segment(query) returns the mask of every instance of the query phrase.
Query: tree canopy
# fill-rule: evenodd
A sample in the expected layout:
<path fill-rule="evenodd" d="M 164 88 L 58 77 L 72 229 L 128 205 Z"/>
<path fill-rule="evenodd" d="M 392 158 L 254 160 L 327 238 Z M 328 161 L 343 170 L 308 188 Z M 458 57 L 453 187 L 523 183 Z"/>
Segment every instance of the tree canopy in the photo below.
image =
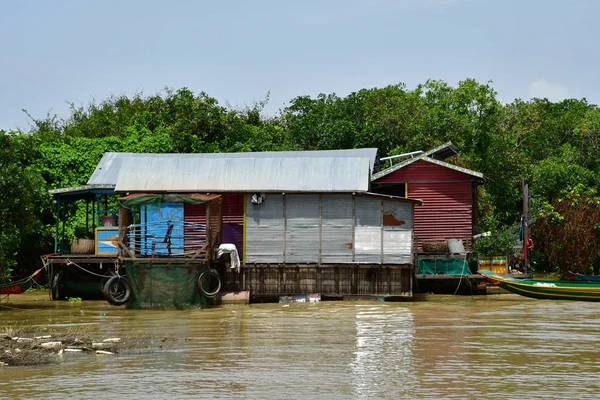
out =
<path fill-rule="evenodd" d="M 266 100 L 242 109 L 220 105 L 216 99 L 203 92 L 196 94 L 185 87 L 149 96 L 140 95 L 113 97 L 81 107 L 72 105 L 70 115 L 63 119 L 51 115 L 41 118 L 32 117 L 31 129 L 26 132 L 0 131 L 0 209 L 2 225 L 0 229 L 0 272 L 6 273 L 15 268 L 15 274 L 21 275 L 33 270 L 36 256 L 51 249 L 54 218 L 48 189 L 85 184 L 105 151 L 178 153 L 300 150 L 378 147 L 380 157 L 418 150 L 426 150 L 450 140 L 461 150 L 450 162 L 484 173 L 488 182 L 479 190 L 480 229 L 487 230 L 517 223 L 521 213 L 521 178 L 530 183 L 534 207 L 547 213 L 571 189 L 597 191 L 600 177 L 600 163 L 597 156 L 600 146 L 600 109 L 584 100 L 570 99 L 553 103 L 546 99 L 516 100 L 507 104 L 501 102 L 491 84 L 468 79 L 453 86 L 438 80 L 430 80 L 410 90 L 403 84 L 360 90 L 341 97 L 334 93 L 292 98 L 286 107 L 273 116 L 264 115 Z M 557 268 L 556 262 L 545 257 L 546 267 Z M 543 229 L 537 234 L 552 235 L 552 229 Z"/>

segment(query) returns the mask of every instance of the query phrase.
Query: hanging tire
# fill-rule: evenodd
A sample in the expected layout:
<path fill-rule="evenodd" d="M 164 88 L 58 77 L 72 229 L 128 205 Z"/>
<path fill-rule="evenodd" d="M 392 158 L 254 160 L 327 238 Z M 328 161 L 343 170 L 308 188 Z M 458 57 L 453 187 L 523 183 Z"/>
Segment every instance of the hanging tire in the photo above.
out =
<path fill-rule="evenodd" d="M 127 279 L 122 276 L 116 275 L 109 278 L 104 286 L 103 291 L 104 296 L 108 303 L 112 305 L 118 306 L 126 304 L 130 297 L 131 293 L 131 286 Z"/>
<path fill-rule="evenodd" d="M 53 275 L 51 286 L 51 294 L 52 300 L 65 300 L 66 298 L 64 288 L 64 282 L 63 271 L 60 271 Z"/>
<path fill-rule="evenodd" d="M 219 275 L 216 270 L 211 268 L 202 272 L 198 279 L 198 287 L 202 295 L 208 298 L 215 298 L 220 291 L 221 287 L 221 281 Z"/>
<path fill-rule="evenodd" d="M 102 278 L 100 278 L 100 290 L 103 294 L 104 292 L 104 288 L 106 284 L 111 277 L 116 276 L 116 275 L 113 271 L 110 272 Z"/>

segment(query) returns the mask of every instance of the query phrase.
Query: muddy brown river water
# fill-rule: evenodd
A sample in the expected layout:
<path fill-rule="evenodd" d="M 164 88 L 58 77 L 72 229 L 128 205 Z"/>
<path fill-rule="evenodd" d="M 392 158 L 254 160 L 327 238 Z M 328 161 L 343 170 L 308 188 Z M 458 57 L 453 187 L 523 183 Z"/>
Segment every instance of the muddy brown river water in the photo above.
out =
<path fill-rule="evenodd" d="M 143 331 L 155 339 L 150 348 L 127 351 L 115 356 L 63 355 L 63 362 L 57 365 L 0 368 L 0 398 L 5 399 L 274 399 L 423 399 L 600 398 L 600 303 L 537 301 L 511 295 L 475 297 L 432 296 L 426 301 L 407 303 L 352 302 L 241 305 L 184 311 L 128 310 L 110 306 L 101 301 L 87 301 L 77 304 L 47 301 L 45 293 L 35 292 L 11 297 L 10 303 L 0 303 L 0 323 L 3 327 L 18 324 L 99 324 L 101 337 L 122 336 Z M 161 337 L 171 338 L 162 343 Z"/>

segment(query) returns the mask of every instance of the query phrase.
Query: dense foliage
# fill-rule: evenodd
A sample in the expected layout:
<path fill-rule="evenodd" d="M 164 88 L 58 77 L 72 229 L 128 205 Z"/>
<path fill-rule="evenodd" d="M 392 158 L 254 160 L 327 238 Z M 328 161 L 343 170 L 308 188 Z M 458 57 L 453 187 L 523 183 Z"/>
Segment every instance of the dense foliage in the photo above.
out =
<path fill-rule="evenodd" d="M 580 184 L 571 189 L 561 192 L 562 197 L 550 204 L 546 202 L 539 212 L 542 218 L 537 227 L 539 240 L 538 246 L 541 251 L 539 255 L 546 258 L 555 265 L 559 265 L 559 271 L 564 277 L 570 272 L 577 272 L 585 274 L 600 274 L 600 200 L 594 189 L 586 188 Z"/>
<path fill-rule="evenodd" d="M 154 152 L 223 152 L 378 147 L 380 157 L 417 150 L 425 150 L 448 141 L 455 142 L 461 153 L 449 161 L 484 173 L 488 179 L 479 192 L 480 229 L 499 231 L 518 222 L 521 212 L 520 182 L 523 177 L 530 183 L 535 210 L 541 210 L 559 200 L 563 191 L 578 187 L 597 189 L 600 165 L 596 155 L 600 149 L 600 110 L 586 101 L 570 99 L 555 104 L 543 98 L 502 104 L 492 86 L 467 79 L 453 87 L 442 81 L 429 81 L 410 90 L 401 84 L 361 90 L 340 98 L 336 94 L 297 97 L 274 117 L 266 117 L 262 111 L 266 101 L 244 109 L 225 107 L 205 93 L 195 94 L 185 88 L 152 96 L 115 97 L 84 107 L 72 106 L 70 115 L 65 119 L 49 116 L 39 119 L 33 117 L 30 132 L 1 132 L 0 137 L 0 214 L 0 271 L 6 272 L 18 265 L 15 275 L 24 275 L 33 269 L 35 256 L 51 249 L 53 220 L 51 198 L 47 193 L 48 189 L 85 183 L 105 151 Z M 542 256 L 547 268 L 556 268 L 558 261 Z M 534 233 L 547 237 L 556 230 L 544 229 Z M 554 208 L 557 213 L 566 213 L 565 208 Z"/>

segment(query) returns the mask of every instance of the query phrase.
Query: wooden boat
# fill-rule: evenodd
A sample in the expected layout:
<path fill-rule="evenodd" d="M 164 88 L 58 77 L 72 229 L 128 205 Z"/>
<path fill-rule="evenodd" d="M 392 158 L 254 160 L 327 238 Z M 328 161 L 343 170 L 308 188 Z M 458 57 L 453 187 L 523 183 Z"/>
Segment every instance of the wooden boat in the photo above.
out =
<path fill-rule="evenodd" d="M 31 288 L 36 281 L 39 277 L 41 273 L 44 268 L 41 268 L 33 273 L 32 275 L 17 281 L 9 282 L 11 281 L 0 281 L 0 295 L 5 295 L 20 294 Z"/>
<path fill-rule="evenodd" d="M 569 300 L 588 301 L 600 301 L 600 282 L 566 281 L 535 280 L 533 279 L 519 279 L 504 277 L 487 270 L 480 270 L 479 273 L 488 281 L 510 292 L 531 298 L 544 299 Z"/>
<path fill-rule="evenodd" d="M 600 275 L 586 275 L 568 271 L 571 278 L 571 275 L 575 281 L 592 282 L 600 282 Z"/>

